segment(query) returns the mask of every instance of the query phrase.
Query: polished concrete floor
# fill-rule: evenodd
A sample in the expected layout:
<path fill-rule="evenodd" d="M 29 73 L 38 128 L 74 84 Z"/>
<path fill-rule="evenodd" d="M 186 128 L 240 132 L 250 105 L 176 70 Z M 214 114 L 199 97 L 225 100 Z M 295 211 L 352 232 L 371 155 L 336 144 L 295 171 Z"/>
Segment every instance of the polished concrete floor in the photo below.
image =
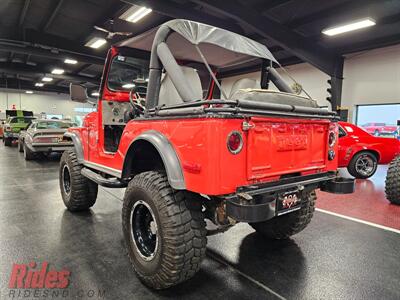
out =
<path fill-rule="evenodd" d="M 313 221 L 307 229 L 287 241 L 266 241 L 245 224 L 240 224 L 224 234 L 209 237 L 207 256 L 198 275 L 188 282 L 166 291 L 156 292 L 145 287 L 139 282 L 131 268 L 124 245 L 120 221 L 122 190 L 101 189 L 96 205 L 87 213 L 72 214 L 65 209 L 60 196 L 58 185 L 58 158 L 26 162 L 16 148 L 6 148 L 0 143 L 0 299 L 45 299 L 44 295 L 26 297 L 22 295 L 11 297 L 13 290 L 8 287 L 13 264 L 27 264 L 33 261 L 39 264 L 45 261 L 50 264 L 50 269 L 60 270 L 65 269 L 71 271 L 70 284 L 66 291 L 70 294 L 49 299 L 251 299 L 400 299 L 400 258 L 400 234 L 316 211 Z M 28 288 L 16 291 L 31 292 Z M 351 206 L 351 197 L 347 198 Z"/>

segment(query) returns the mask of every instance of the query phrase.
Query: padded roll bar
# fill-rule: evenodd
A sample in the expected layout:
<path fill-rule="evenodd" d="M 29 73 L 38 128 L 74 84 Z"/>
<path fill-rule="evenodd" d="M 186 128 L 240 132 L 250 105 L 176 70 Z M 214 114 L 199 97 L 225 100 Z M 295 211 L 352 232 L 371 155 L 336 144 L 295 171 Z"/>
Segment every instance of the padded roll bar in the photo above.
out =
<path fill-rule="evenodd" d="M 166 41 L 173 31 L 167 24 L 163 24 L 158 29 L 152 45 L 149 69 L 149 79 L 146 98 L 146 110 L 152 109 L 158 105 L 160 92 L 162 69 L 164 67 L 168 73 L 178 93 L 185 102 L 189 101 L 196 100 L 190 85 L 168 47 Z"/>
<path fill-rule="evenodd" d="M 267 69 L 268 75 L 269 73 L 269 78 L 279 90 L 279 91 L 289 93 L 293 93 L 293 91 L 290 86 L 286 83 L 277 71 L 272 67 L 268 67 Z"/>
<path fill-rule="evenodd" d="M 194 100 L 202 100 L 200 99 L 194 99 L 196 98 L 194 94 L 190 84 L 179 65 L 177 63 L 170 50 L 165 42 L 161 42 L 157 48 L 157 52 L 158 56 L 176 89 L 179 95 L 185 103 Z"/>
<path fill-rule="evenodd" d="M 150 59 L 149 70 L 149 80 L 147 89 L 146 100 L 146 110 L 156 107 L 158 103 L 160 90 L 161 78 L 162 68 L 162 64 L 158 57 L 157 52 L 157 47 L 161 42 L 165 42 L 172 30 L 167 26 L 161 25 L 156 34 L 152 46 Z"/>

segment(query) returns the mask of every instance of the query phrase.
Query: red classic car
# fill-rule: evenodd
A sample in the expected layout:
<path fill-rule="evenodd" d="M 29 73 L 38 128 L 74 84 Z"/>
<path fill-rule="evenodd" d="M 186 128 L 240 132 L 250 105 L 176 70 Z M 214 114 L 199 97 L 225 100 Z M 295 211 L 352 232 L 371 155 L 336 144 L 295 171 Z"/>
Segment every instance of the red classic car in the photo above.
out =
<path fill-rule="evenodd" d="M 369 133 L 375 136 L 386 135 L 397 135 L 397 126 L 395 125 L 390 125 L 383 123 L 368 123 L 363 125 L 362 124 L 362 128 Z"/>
<path fill-rule="evenodd" d="M 400 154 L 400 141 L 394 138 L 386 138 L 373 136 L 361 128 L 353 124 L 344 122 L 339 122 L 339 167 L 346 167 L 351 175 L 357 178 L 364 179 L 371 177 L 375 173 L 378 164 L 388 164 L 396 156 Z"/>

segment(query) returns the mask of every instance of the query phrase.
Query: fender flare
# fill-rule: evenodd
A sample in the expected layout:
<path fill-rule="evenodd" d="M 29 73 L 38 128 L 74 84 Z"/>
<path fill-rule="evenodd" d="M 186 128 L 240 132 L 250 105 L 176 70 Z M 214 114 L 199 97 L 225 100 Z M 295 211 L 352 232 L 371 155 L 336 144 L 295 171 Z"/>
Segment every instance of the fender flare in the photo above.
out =
<path fill-rule="evenodd" d="M 71 138 L 73 142 L 74 146 L 75 154 L 76 154 L 78 163 L 82 164 L 84 163 L 84 159 L 83 148 L 82 143 L 80 138 L 76 133 L 67 131 L 69 132 L 64 132 L 64 136 Z"/>
<path fill-rule="evenodd" d="M 382 153 L 381 155 L 380 151 L 375 148 L 369 147 L 368 145 L 362 144 L 355 147 L 352 147 L 352 151 L 351 156 L 349 159 L 349 164 L 353 157 L 360 152 L 371 152 L 377 155 L 378 164 L 379 164 L 382 158 Z"/>
<path fill-rule="evenodd" d="M 167 175 L 169 183 L 171 187 L 177 190 L 185 190 L 186 186 L 182 169 L 179 159 L 173 146 L 165 136 L 159 132 L 154 130 L 150 130 L 141 134 L 132 141 L 128 148 L 126 153 L 128 154 L 136 142 L 140 140 L 150 142 L 148 143 L 152 144 L 159 154 L 163 162 Z M 124 162 L 122 173 L 122 178 L 125 178 L 129 173 L 127 161 L 127 157 L 125 157 Z"/>

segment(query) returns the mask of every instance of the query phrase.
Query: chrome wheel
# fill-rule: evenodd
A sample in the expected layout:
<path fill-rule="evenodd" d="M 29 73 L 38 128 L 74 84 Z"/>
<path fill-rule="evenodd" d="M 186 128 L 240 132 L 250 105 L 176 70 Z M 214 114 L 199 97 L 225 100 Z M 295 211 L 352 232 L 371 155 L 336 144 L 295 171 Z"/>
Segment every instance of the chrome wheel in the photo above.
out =
<path fill-rule="evenodd" d="M 65 193 L 65 194 L 69 195 L 71 192 L 71 178 L 69 168 L 67 164 L 65 164 L 63 168 L 62 175 L 63 188 Z"/>
<path fill-rule="evenodd" d="M 138 254 L 146 261 L 152 260 L 155 256 L 157 252 L 158 246 L 158 228 L 154 214 L 150 206 L 145 202 L 139 199 L 133 206 L 131 211 L 130 224 L 131 235 L 132 241 Z"/>
<path fill-rule="evenodd" d="M 375 161 L 369 155 L 365 154 L 365 155 L 360 156 L 357 160 L 355 164 L 356 171 L 361 175 L 367 177 L 373 174 L 375 169 Z"/>

